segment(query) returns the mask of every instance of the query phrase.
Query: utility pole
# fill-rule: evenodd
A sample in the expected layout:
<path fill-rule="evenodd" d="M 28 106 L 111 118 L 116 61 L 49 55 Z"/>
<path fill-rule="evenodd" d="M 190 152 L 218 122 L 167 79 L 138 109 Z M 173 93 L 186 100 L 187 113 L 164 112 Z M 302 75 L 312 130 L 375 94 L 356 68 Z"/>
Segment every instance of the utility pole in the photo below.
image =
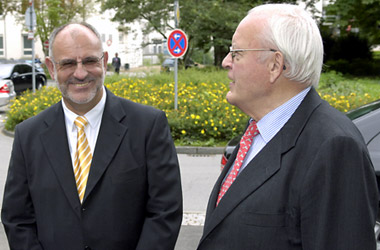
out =
<path fill-rule="evenodd" d="M 33 92 L 34 94 L 36 89 L 35 74 L 35 50 L 34 35 L 34 31 L 36 24 L 36 15 L 34 9 L 34 4 L 33 0 L 29 0 L 29 7 L 26 11 L 25 15 L 25 19 L 26 25 L 29 29 L 28 39 L 31 40 L 32 46 L 32 80 Z"/>
<path fill-rule="evenodd" d="M 178 108 L 178 59 L 176 56 L 175 60 L 174 69 L 175 87 L 175 110 L 179 109 Z M 176 0 L 174 2 L 174 6 L 175 24 L 175 29 L 177 29 L 179 25 L 179 2 L 180 1 Z"/>

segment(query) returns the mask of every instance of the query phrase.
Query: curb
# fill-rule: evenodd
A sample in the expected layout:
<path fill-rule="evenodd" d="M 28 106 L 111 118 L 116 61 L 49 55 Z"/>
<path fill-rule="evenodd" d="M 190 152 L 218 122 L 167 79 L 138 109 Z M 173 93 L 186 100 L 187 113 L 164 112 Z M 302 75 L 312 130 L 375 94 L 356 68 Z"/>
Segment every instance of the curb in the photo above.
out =
<path fill-rule="evenodd" d="M 176 146 L 176 150 L 178 154 L 187 154 L 204 155 L 219 154 L 223 154 L 224 150 L 224 147 L 201 147 L 183 146 Z M 3 134 L 10 137 L 14 137 L 14 133 L 15 132 L 11 131 L 6 130 L 3 126 L 2 130 Z"/>
<path fill-rule="evenodd" d="M 201 154 L 205 155 L 216 154 L 223 154 L 224 150 L 224 148 L 222 147 L 200 147 L 182 146 L 176 146 L 176 150 L 178 154 Z"/>
<path fill-rule="evenodd" d="M 2 128 L 3 135 L 4 133 L 5 135 L 10 137 L 14 137 L 14 132 L 13 131 L 9 131 L 4 128 Z"/>

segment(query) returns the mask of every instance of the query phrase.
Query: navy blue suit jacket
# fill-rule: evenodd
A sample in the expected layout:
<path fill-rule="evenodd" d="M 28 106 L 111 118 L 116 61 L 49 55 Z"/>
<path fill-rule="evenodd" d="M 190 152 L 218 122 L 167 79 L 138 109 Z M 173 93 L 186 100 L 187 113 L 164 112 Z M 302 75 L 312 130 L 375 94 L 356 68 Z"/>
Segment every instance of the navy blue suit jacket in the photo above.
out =
<path fill-rule="evenodd" d="M 224 196 L 216 208 L 215 205 L 221 183 L 236 157 L 237 148 L 234 152 L 213 188 L 208 205 L 203 235 L 197 250 L 331 250 L 375 250 L 374 227 L 378 206 L 378 194 L 374 170 L 365 144 L 359 131 L 345 115 L 334 109 L 321 99 L 315 90 L 311 89 L 291 118 L 278 133 L 256 156 L 240 174 Z"/>
<path fill-rule="evenodd" d="M 63 109 L 60 102 L 37 115 L 23 122 L 16 127 L 14 142 L 5 189 L 2 213 L 2 219 L 11 249 L 83 250 L 88 245 L 89 249 L 110 250 L 160 249 L 164 250 L 173 249 L 179 232 L 182 218 L 182 194 L 177 156 L 164 112 L 117 97 L 107 90 L 107 98 L 84 197 L 82 205 L 79 200 L 74 178 L 65 125 Z"/>

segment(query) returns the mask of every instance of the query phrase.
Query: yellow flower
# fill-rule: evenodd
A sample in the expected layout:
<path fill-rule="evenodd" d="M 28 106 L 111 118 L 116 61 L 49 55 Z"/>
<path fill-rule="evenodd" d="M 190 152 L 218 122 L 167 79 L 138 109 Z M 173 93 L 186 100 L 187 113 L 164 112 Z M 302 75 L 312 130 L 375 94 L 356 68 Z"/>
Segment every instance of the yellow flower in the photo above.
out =
<path fill-rule="evenodd" d="M 184 135 L 187 133 L 185 132 L 187 131 L 183 130 L 180 132 Z"/>

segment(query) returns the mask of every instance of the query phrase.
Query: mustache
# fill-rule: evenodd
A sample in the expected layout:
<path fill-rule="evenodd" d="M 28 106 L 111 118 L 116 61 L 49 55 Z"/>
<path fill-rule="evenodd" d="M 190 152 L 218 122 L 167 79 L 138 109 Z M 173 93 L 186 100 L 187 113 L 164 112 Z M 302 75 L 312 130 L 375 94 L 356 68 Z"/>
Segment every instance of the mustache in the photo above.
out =
<path fill-rule="evenodd" d="M 83 79 L 78 79 L 74 77 L 69 77 L 71 78 L 67 79 L 66 83 L 69 84 L 80 84 L 92 81 L 96 81 L 96 78 L 92 76 L 88 76 Z"/>

